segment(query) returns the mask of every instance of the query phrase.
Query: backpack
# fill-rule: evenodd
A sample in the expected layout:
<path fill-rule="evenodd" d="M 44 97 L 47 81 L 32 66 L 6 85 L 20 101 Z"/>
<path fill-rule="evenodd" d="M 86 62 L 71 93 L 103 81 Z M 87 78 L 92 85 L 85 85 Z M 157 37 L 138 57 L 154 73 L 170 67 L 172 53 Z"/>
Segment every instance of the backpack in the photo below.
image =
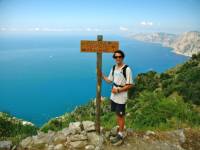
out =
<path fill-rule="evenodd" d="M 122 72 L 125 79 L 126 79 L 126 70 L 128 66 L 129 65 L 125 65 L 122 69 L 123 72 Z M 113 79 L 114 81 L 114 72 L 116 65 L 113 65 L 112 73 Z"/>

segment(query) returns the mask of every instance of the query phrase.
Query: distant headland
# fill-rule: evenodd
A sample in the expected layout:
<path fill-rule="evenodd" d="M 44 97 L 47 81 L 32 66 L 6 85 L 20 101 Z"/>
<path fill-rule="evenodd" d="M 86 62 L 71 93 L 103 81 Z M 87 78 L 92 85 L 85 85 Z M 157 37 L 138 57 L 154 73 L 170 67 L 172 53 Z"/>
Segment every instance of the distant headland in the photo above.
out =
<path fill-rule="evenodd" d="M 142 33 L 131 35 L 131 39 L 134 39 L 140 41 L 148 42 L 153 43 L 157 43 L 161 44 L 165 47 L 168 47 L 173 48 L 173 52 L 183 55 L 191 57 L 194 54 L 198 54 L 196 53 L 200 52 L 200 32 L 198 31 L 189 31 L 191 32 L 186 32 L 182 34 L 179 35 L 166 33 L 161 32 L 155 33 Z"/>

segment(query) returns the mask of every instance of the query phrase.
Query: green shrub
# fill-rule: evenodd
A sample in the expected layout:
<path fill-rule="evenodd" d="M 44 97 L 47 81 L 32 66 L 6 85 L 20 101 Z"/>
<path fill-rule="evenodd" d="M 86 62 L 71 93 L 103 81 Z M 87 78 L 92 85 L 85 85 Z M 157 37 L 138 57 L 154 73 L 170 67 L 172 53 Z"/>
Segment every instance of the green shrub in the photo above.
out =
<path fill-rule="evenodd" d="M 133 100 L 132 99 L 133 103 L 132 105 L 129 101 L 128 112 L 130 113 L 128 117 L 127 118 L 128 126 L 131 127 L 140 129 L 147 128 L 160 128 L 164 126 L 166 127 L 164 128 L 171 128 L 176 127 L 182 124 L 186 124 L 189 126 L 193 125 L 194 126 L 199 126 L 200 124 L 200 115 L 198 112 L 193 109 L 192 105 L 184 102 L 183 99 L 179 96 L 169 97 L 165 97 L 163 93 L 161 92 L 158 93 L 154 92 L 149 92 L 145 91 L 140 94 L 140 96 Z M 176 122 L 172 125 L 171 123 L 172 121 Z"/>

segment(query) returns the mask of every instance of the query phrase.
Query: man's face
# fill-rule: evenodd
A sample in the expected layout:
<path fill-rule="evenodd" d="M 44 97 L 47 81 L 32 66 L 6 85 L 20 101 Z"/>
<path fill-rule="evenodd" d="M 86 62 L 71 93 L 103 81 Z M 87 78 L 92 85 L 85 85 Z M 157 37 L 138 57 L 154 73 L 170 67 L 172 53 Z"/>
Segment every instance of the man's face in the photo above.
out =
<path fill-rule="evenodd" d="M 117 64 L 121 64 L 123 62 L 123 58 L 121 54 L 119 53 L 115 53 L 115 54 L 114 58 Z"/>

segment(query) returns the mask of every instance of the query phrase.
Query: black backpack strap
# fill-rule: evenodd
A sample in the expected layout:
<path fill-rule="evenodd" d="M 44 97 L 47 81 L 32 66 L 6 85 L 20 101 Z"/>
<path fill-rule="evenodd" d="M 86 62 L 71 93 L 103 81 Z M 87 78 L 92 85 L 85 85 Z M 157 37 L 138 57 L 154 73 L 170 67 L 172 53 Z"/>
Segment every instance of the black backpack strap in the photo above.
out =
<path fill-rule="evenodd" d="M 113 65 L 112 71 L 113 81 L 114 83 L 114 74 L 115 66 L 117 65 Z M 113 88 L 113 85 L 112 86 Z"/>
<path fill-rule="evenodd" d="M 114 74 L 115 66 L 117 65 L 113 65 L 112 72 L 113 80 L 114 82 Z"/>
<path fill-rule="evenodd" d="M 129 65 L 125 65 L 122 69 L 124 78 L 126 79 L 127 75 L 126 77 L 126 70 L 128 66 Z"/>

